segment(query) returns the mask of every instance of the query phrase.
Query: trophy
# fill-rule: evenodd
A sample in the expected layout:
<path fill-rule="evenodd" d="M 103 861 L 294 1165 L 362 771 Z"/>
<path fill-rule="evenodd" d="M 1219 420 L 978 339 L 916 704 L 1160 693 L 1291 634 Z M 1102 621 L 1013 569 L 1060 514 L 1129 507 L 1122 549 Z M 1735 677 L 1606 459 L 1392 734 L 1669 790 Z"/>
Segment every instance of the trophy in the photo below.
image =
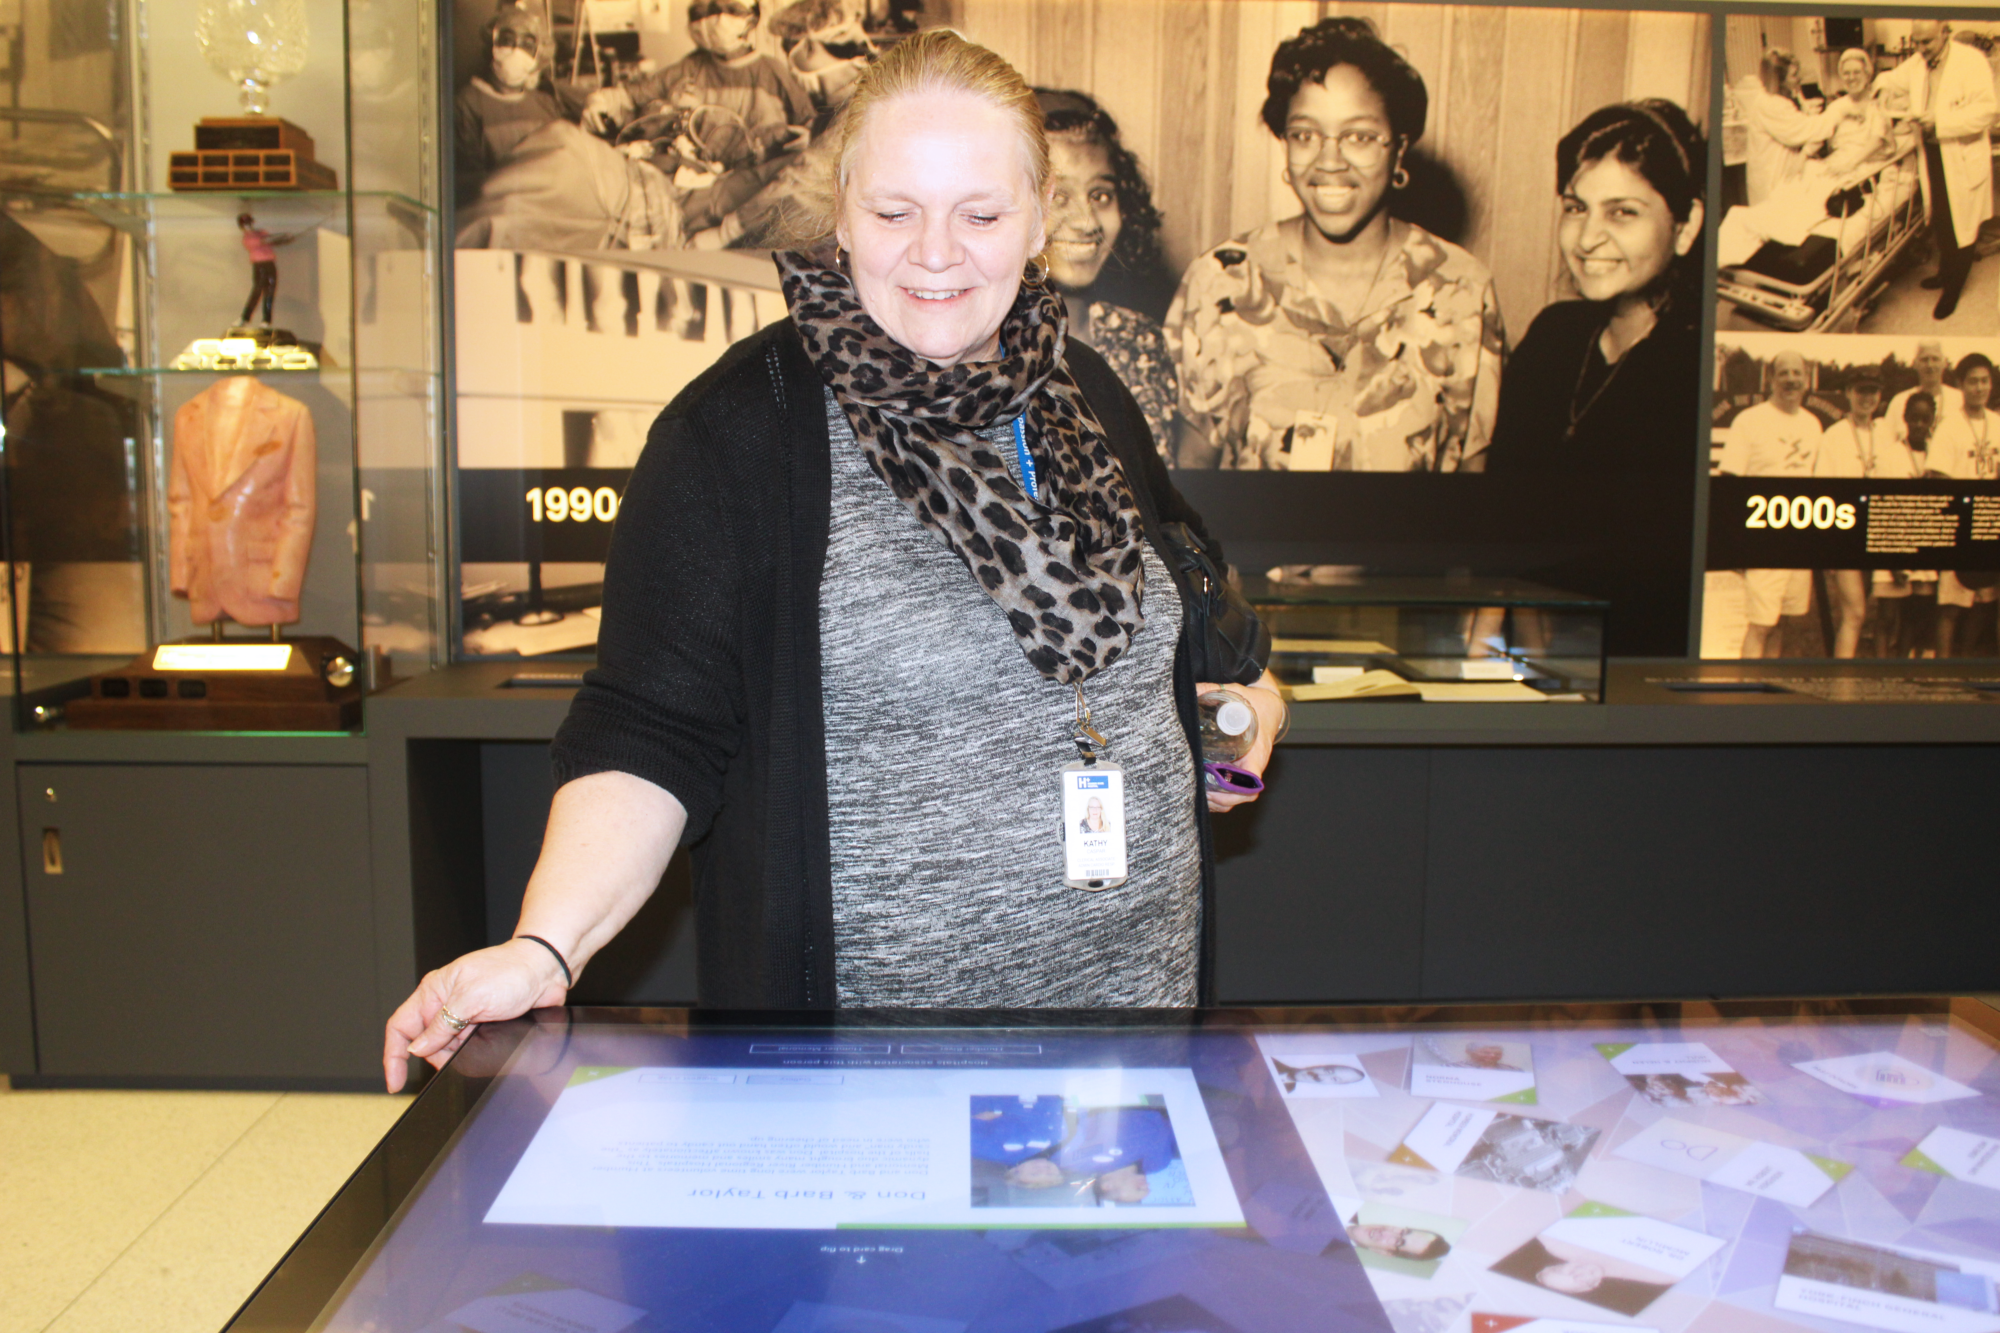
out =
<path fill-rule="evenodd" d="M 270 86 L 305 69 L 309 43 L 305 0 L 203 0 L 196 18 L 195 38 L 210 66 L 238 88 L 244 115 L 236 117 L 208 117 L 196 124 L 195 151 L 170 153 L 169 186 L 176 191 L 223 190 L 331 190 L 337 188 L 337 173 L 315 160 L 312 137 L 289 121 L 267 115 Z"/>

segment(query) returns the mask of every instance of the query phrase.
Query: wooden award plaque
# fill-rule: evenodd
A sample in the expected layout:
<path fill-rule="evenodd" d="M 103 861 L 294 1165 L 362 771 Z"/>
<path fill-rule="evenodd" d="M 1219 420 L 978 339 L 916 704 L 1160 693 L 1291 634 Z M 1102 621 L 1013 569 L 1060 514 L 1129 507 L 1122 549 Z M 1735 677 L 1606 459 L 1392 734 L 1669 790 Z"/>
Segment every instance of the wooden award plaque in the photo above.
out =
<path fill-rule="evenodd" d="M 315 635 L 282 642 L 189 640 L 152 649 L 121 668 L 91 678 L 89 696 L 72 700 L 64 710 L 71 728 L 242 731 L 346 731 L 359 726 L 363 690 L 361 654 L 334 638 Z"/>
<path fill-rule="evenodd" d="M 233 190 L 336 190 L 338 173 L 315 160 L 312 137 L 293 123 L 276 117 L 212 117 L 201 120 L 195 130 L 195 151 L 169 153 L 169 186 L 176 191 Z"/>

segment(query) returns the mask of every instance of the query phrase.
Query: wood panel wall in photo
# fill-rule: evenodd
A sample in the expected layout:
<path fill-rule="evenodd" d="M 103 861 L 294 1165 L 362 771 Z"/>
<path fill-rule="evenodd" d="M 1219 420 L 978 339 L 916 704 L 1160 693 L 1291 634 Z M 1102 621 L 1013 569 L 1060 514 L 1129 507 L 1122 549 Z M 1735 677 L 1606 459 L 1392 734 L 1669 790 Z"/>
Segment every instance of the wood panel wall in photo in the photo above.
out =
<path fill-rule="evenodd" d="M 1366 16 L 1423 74 L 1432 101 L 1428 129 L 1419 147 L 1445 167 L 1464 197 L 1464 224 L 1456 238 L 1493 269 L 1510 335 L 1517 338 L 1544 304 L 1560 296 L 1561 266 L 1555 248 L 1554 145 L 1565 130 L 1601 104 L 1658 96 L 1680 103 L 1700 125 L 1708 121 L 1711 56 L 1709 18 L 1699 14 L 1267 0 L 957 0 L 931 7 L 934 20 L 949 23 L 1012 61 L 1033 84 L 1089 91 L 1113 115 L 1148 175 L 1165 218 L 1162 243 L 1176 272 L 1210 246 L 1299 209 L 1282 177 L 1283 153 L 1259 118 L 1271 53 L 1281 41 L 1329 14 Z"/>

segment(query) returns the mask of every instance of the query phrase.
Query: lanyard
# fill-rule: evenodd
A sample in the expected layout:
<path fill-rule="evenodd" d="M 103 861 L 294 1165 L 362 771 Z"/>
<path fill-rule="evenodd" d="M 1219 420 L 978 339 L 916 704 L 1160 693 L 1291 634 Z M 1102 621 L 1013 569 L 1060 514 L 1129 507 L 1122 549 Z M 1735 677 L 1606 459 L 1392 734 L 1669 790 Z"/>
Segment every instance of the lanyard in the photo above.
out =
<path fill-rule="evenodd" d="M 1026 444 L 1022 417 L 1016 417 L 1011 425 L 1015 442 L 1020 473 L 1029 501 L 1038 503 L 1038 486 L 1035 466 Z"/>

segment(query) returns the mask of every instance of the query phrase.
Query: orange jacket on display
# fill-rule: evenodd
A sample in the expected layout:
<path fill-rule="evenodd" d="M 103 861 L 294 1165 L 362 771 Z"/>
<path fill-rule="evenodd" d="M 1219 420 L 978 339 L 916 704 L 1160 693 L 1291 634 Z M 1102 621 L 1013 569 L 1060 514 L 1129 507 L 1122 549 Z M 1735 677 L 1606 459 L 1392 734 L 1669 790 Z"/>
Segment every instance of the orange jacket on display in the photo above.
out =
<path fill-rule="evenodd" d="M 201 625 L 225 617 L 247 626 L 288 624 L 300 619 L 299 598 L 312 544 L 316 507 L 316 435 L 306 406 L 246 375 L 222 380 L 180 408 L 175 416 L 169 489 L 171 588 L 188 597 L 192 621 Z"/>

